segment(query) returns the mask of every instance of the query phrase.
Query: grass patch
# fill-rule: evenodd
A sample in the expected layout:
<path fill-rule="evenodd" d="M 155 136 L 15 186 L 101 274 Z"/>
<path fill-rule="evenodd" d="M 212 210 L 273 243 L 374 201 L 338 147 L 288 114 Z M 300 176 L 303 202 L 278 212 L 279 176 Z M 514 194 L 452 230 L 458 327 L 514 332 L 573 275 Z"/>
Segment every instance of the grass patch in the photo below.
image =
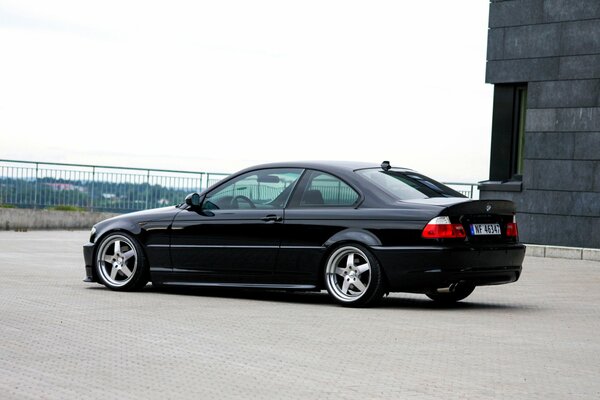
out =
<path fill-rule="evenodd" d="M 16 206 L 11 204 L 0 204 L 0 208 L 16 208 Z"/>
<path fill-rule="evenodd" d="M 60 211 L 78 211 L 76 212 L 86 211 L 85 209 L 80 207 L 68 205 L 58 205 L 56 206 L 48 207 L 47 210 Z"/>

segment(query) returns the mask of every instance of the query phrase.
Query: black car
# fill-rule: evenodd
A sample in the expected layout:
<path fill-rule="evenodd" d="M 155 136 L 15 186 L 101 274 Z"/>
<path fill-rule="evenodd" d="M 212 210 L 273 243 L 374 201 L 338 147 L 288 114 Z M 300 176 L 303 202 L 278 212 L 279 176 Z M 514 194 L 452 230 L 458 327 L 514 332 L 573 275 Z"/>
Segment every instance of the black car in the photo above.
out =
<path fill-rule="evenodd" d="M 465 298 L 478 286 L 508 283 L 519 279 L 525 252 L 524 244 L 519 243 L 514 203 L 501 200 L 474 201 L 438 182 L 409 169 L 391 167 L 387 161 L 380 165 L 355 162 L 286 162 L 255 166 L 236 173 L 200 193 L 189 194 L 181 205 L 126 214 L 100 222 L 92 228 L 90 242 L 84 245 L 87 282 L 100 282 L 112 290 L 133 290 L 142 288 L 149 281 L 158 286 L 234 287 L 295 290 L 327 290 L 333 300 L 344 305 L 369 305 L 381 298 L 384 293 L 397 291 L 423 293 L 438 302 L 454 302 Z"/>

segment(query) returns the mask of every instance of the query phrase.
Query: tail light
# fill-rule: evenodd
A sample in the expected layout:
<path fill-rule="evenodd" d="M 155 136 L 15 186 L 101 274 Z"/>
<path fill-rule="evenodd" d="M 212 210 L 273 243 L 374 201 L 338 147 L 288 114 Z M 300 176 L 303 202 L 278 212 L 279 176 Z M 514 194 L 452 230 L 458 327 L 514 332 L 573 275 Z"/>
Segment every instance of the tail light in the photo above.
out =
<path fill-rule="evenodd" d="M 466 237 L 466 233 L 463 227 L 460 223 L 451 223 L 450 218 L 446 216 L 442 216 L 432 219 L 425 227 L 422 233 L 422 237 L 428 239 L 443 239 L 464 238 Z"/>
<path fill-rule="evenodd" d="M 518 235 L 518 230 L 516 220 L 516 216 L 513 216 L 513 221 L 506 224 L 506 236 L 509 237 L 517 237 Z"/>

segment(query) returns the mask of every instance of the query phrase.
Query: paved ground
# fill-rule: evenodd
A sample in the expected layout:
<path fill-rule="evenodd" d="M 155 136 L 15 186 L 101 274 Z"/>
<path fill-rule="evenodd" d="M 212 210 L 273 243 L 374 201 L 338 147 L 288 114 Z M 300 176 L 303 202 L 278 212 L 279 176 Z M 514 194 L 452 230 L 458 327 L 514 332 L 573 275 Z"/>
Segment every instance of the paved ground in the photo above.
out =
<path fill-rule="evenodd" d="M 377 309 L 346 309 L 333 305 L 325 294 L 258 293 L 243 291 L 208 291 L 156 292 L 149 286 L 141 293 L 116 293 L 83 282 L 82 245 L 88 232 L 0 232 L 0 399 L 25 398 L 76 399 L 91 398 L 182 398 L 211 399 L 234 398 L 345 398 L 398 398 L 531 399 L 600 398 L 600 263 L 527 257 L 522 278 L 516 284 L 478 289 L 466 302 L 452 308 L 437 308 L 423 296 L 404 294 L 392 295 Z"/>

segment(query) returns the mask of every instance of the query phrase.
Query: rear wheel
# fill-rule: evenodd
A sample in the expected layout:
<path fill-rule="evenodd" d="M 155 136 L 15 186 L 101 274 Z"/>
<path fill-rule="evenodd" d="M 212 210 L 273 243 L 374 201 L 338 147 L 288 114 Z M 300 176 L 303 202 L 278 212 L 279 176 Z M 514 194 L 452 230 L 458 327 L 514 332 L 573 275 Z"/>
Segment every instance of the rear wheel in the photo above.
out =
<path fill-rule="evenodd" d="M 99 245 L 95 264 L 97 275 L 102 283 L 107 287 L 113 290 L 127 291 L 130 290 L 137 290 L 145 286 L 148 280 L 148 276 L 145 259 L 141 247 L 133 237 L 125 233 L 120 232 L 110 234 L 103 238 Z"/>
<path fill-rule="evenodd" d="M 443 304 L 452 304 L 462 300 L 469 296 L 474 290 L 475 286 L 468 284 L 458 284 L 455 289 L 451 292 L 436 292 L 426 293 L 426 296 L 438 303 Z"/>
<path fill-rule="evenodd" d="M 364 247 L 356 244 L 339 246 L 329 255 L 325 269 L 325 285 L 330 296 L 338 303 L 345 306 L 365 306 L 372 305 L 381 298 L 384 292 L 384 287 L 381 269 L 378 262 L 372 254 Z"/>

